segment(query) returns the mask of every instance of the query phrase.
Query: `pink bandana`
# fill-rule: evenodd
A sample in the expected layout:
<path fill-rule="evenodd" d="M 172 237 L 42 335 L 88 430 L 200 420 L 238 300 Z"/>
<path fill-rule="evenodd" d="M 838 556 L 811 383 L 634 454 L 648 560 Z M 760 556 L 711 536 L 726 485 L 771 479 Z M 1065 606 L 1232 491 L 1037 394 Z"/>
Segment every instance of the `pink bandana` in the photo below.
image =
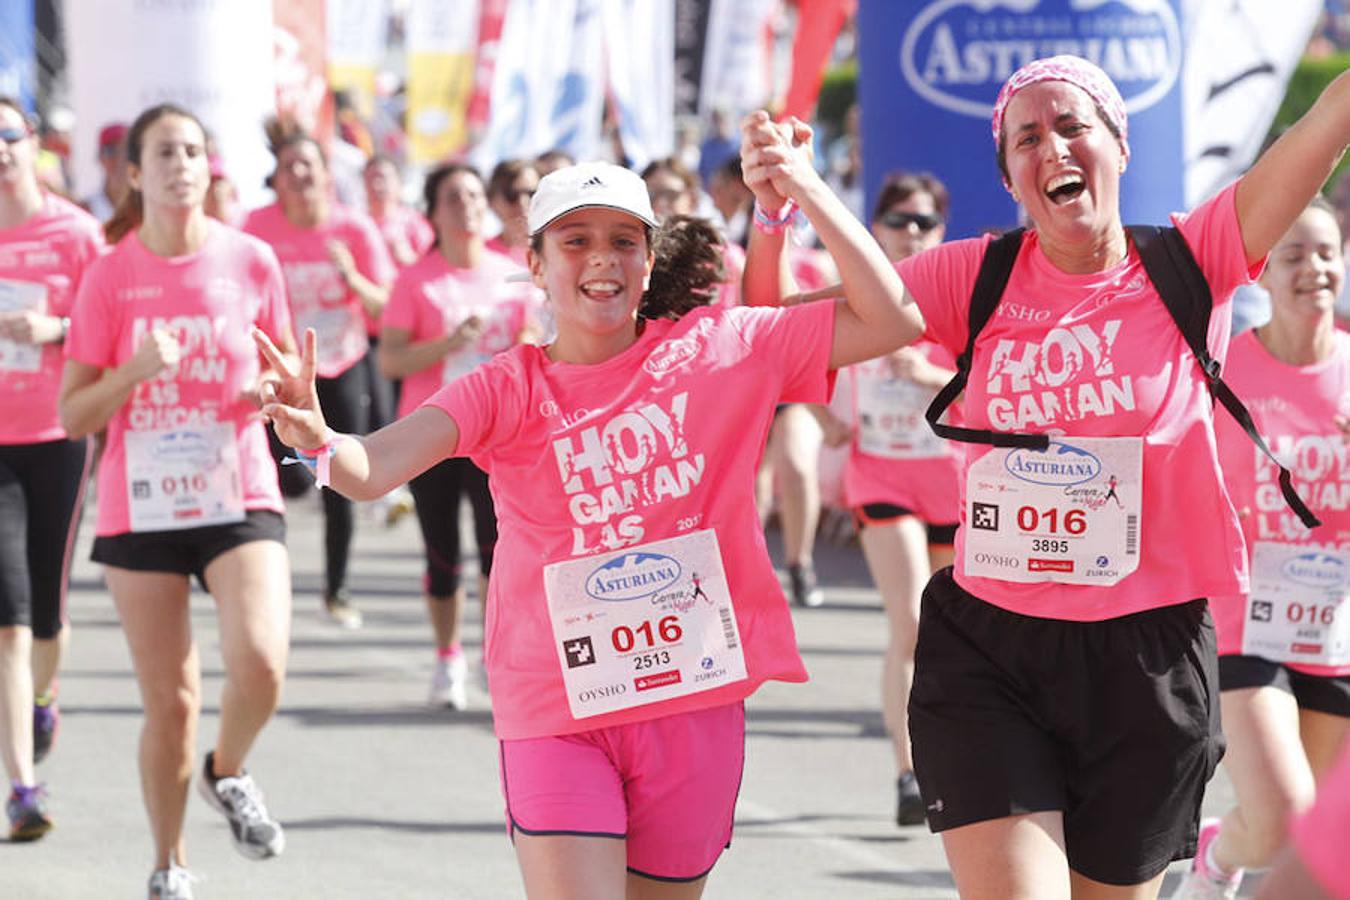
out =
<path fill-rule="evenodd" d="M 1001 88 L 993 109 L 992 132 L 996 147 L 1000 140 L 1004 114 L 1008 105 L 1017 92 L 1030 85 L 1045 81 L 1063 81 L 1078 87 L 1090 96 L 1119 131 L 1122 141 L 1127 137 L 1127 116 L 1122 96 L 1108 75 L 1096 65 L 1080 57 L 1069 55 L 1057 56 L 1035 60 L 1016 71 Z"/>

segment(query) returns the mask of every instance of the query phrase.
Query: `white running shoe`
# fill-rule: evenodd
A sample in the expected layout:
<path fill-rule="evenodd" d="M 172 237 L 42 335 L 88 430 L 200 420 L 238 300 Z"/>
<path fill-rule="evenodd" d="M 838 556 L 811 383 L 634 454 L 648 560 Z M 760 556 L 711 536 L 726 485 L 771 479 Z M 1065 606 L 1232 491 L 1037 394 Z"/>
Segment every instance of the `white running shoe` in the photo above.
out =
<path fill-rule="evenodd" d="M 285 846 L 284 832 L 281 825 L 271 817 L 264 803 L 262 793 L 253 780 L 246 772 L 236 776 L 213 777 L 213 753 L 208 753 L 198 783 L 200 793 L 209 804 L 229 820 L 236 850 L 250 859 L 261 860 L 281 855 Z"/>
<path fill-rule="evenodd" d="M 467 706 L 467 681 L 468 677 L 466 657 L 462 652 L 451 657 L 438 659 L 435 666 L 427 703 L 432 706 L 464 710 Z"/>
<path fill-rule="evenodd" d="M 148 884 L 148 900 L 193 900 L 192 884 L 197 880 L 188 870 L 171 861 L 169 868 L 153 871 Z"/>
<path fill-rule="evenodd" d="M 1201 823 L 1196 853 L 1190 868 L 1168 900 L 1233 900 L 1237 898 L 1244 871 L 1239 869 L 1235 874 L 1227 875 L 1210 867 L 1208 860 L 1209 849 L 1219 833 L 1220 819 L 1207 819 Z"/>

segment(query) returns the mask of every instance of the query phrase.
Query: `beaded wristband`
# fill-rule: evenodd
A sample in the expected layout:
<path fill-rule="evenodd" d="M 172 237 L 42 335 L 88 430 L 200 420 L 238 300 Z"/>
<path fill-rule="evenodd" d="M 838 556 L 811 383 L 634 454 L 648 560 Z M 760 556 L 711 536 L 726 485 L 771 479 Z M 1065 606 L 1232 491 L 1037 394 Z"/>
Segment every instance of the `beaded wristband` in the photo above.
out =
<path fill-rule="evenodd" d="M 311 450 L 293 449 L 294 456 L 283 459 L 283 464 L 301 464 L 315 477 L 316 485 L 320 487 L 330 486 L 331 458 L 336 453 L 339 443 L 348 437 L 344 435 L 330 432 L 330 439 L 319 447 Z"/>
<path fill-rule="evenodd" d="M 797 210 L 797 204 L 789 198 L 783 207 L 779 209 L 775 215 L 770 216 L 757 199 L 754 205 L 753 216 L 754 227 L 762 233 L 769 234 L 779 234 L 785 231 L 790 225 Z"/>

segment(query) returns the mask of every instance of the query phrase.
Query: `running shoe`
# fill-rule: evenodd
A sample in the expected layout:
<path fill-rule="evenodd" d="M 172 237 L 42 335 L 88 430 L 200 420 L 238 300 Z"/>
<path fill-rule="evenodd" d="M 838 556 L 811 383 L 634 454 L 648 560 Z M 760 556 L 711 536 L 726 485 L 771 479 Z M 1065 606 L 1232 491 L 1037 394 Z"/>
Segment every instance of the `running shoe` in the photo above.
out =
<path fill-rule="evenodd" d="M 213 751 L 206 755 L 198 785 L 199 791 L 209 804 L 229 820 L 236 849 L 250 859 L 260 860 L 280 855 L 284 851 L 285 841 L 282 826 L 268 814 L 260 789 L 246 772 L 236 776 L 216 777 L 213 773 Z"/>
<path fill-rule="evenodd" d="M 926 810 L 918 788 L 917 780 L 912 770 L 903 771 L 897 780 L 897 792 L 898 796 L 896 820 L 898 826 L 908 826 L 925 824 L 926 818 Z"/>
<path fill-rule="evenodd" d="M 1237 898 L 1243 875 L 1243 870 L 1227 875 L 1211 866 L 1209 860 L 1210 849 L 1219 832 L 1220 819 L 1207 819 L 1201 823 L 1196 852 L 1191 867 L 1168 900 L 1233 900 Z"/>
<path fill-rule="evenodd" d="M 196 879 L 184 868 L 171 861 L 168 868 L 154 871 L 148 882 L 148 900 L 193 900 L 192 884 Z"/>
<path fill-rule="evenodd" d="M 818 585 L 814 569 L 809 563 L 805 565 L 790 565 L 788 569 L 789 581 L 793 602 L 798 606 L 808 608 L 816 608 L 822 606 L 825 600 L 823 592 Z"/>
<path fill-rule="evenodd" d="M 46 806 L 46 790 L 44 785 L 24 786 L 14 784 L 6 804 L 6 810 L 10 825 L 9 838 L 11 842 L 28 842 L 38 840 L 54 827 L 54 823 L 47 813 Z"/>
<path fill-rule="evenodd" d="M 429 705 L 439 707 L 447 707 L 458 710 L 467 708 L 467 693 L 466 688 L 468 676 L 467 660 L 464 654 L 460 653 L 444 658 L 438 659 L 434 671 L 428 701 Z"/>
<path fill-rule="evenodd" d="M 333 622 L 347 629 L 357 629 L 363 626 L 363 616 L 352 600 L 348 592 L 344 589 L 325 596 L 324 601 L 325 612 Z"/>
<path fill-rule="evenodd" d="M 34 764 L 42 762 L 49 753 L 53 745 L 60 722 L 60 712 L 54 694 L 49 693 L 35 700 L 33 715 L 33 730 Z"/>
<path fill-rule="evenodd" d="M 393 527 L 401 520 L 411 513 L 415 511 L 414 501 L 410 491 L 405 486 L 395 489 L 386 495 L 387 503 L 384 510 L 384 518 L 386 527 Z"/>

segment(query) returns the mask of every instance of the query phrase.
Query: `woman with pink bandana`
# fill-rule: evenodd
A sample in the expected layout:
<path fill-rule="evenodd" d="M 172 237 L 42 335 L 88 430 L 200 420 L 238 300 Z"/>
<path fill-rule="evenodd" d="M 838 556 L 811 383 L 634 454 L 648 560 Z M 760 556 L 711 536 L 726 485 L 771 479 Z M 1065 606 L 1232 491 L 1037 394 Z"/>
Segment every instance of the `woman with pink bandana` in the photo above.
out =
<path fill-rule="evenodd" d="M 1119 211 L 1120 182 L 1130 159 L 1124 100 L 1105 72 L 1080 58 L 1060 56 L 1026 64 L 1003 85 L 991 125 L 1004 184 L 1030 220 L 998 305 L 973 344 L 960 413 L 979 441 L 965 444 L 955 566 L 935 573 L 923 597 L 909 712 L 915 767 L 931 829 L 941 833 L 958 888 L 964 898 L 1154 898 L 1169 862 L 1194 855 L 1203 789 L 1222 755 L 1215 634 L 1205 598 L 1246 591 L 1247 569 L 1239 523 L 1217 463 L 1212 398 L 1192 352 L 1149 278 Z M 1200 268 L 1213 299 L 1207 337 L 1208 352 L 1221 362 L 1226 352 L 1233 290 L 1261 272 L 1266 256 L 1327 178 L 1350 138 L 1350 74 L 1341 74 L 1312 108 L 1238 181 L 1173 223 Z M 975 280 L 992 237 L 948 242 L 903 261 L 896 267 L 932 338 L 955 355 L 966 353 Z M 1010 444 L 1037 433 L 1053 438 L 1043 451 Z"/>

